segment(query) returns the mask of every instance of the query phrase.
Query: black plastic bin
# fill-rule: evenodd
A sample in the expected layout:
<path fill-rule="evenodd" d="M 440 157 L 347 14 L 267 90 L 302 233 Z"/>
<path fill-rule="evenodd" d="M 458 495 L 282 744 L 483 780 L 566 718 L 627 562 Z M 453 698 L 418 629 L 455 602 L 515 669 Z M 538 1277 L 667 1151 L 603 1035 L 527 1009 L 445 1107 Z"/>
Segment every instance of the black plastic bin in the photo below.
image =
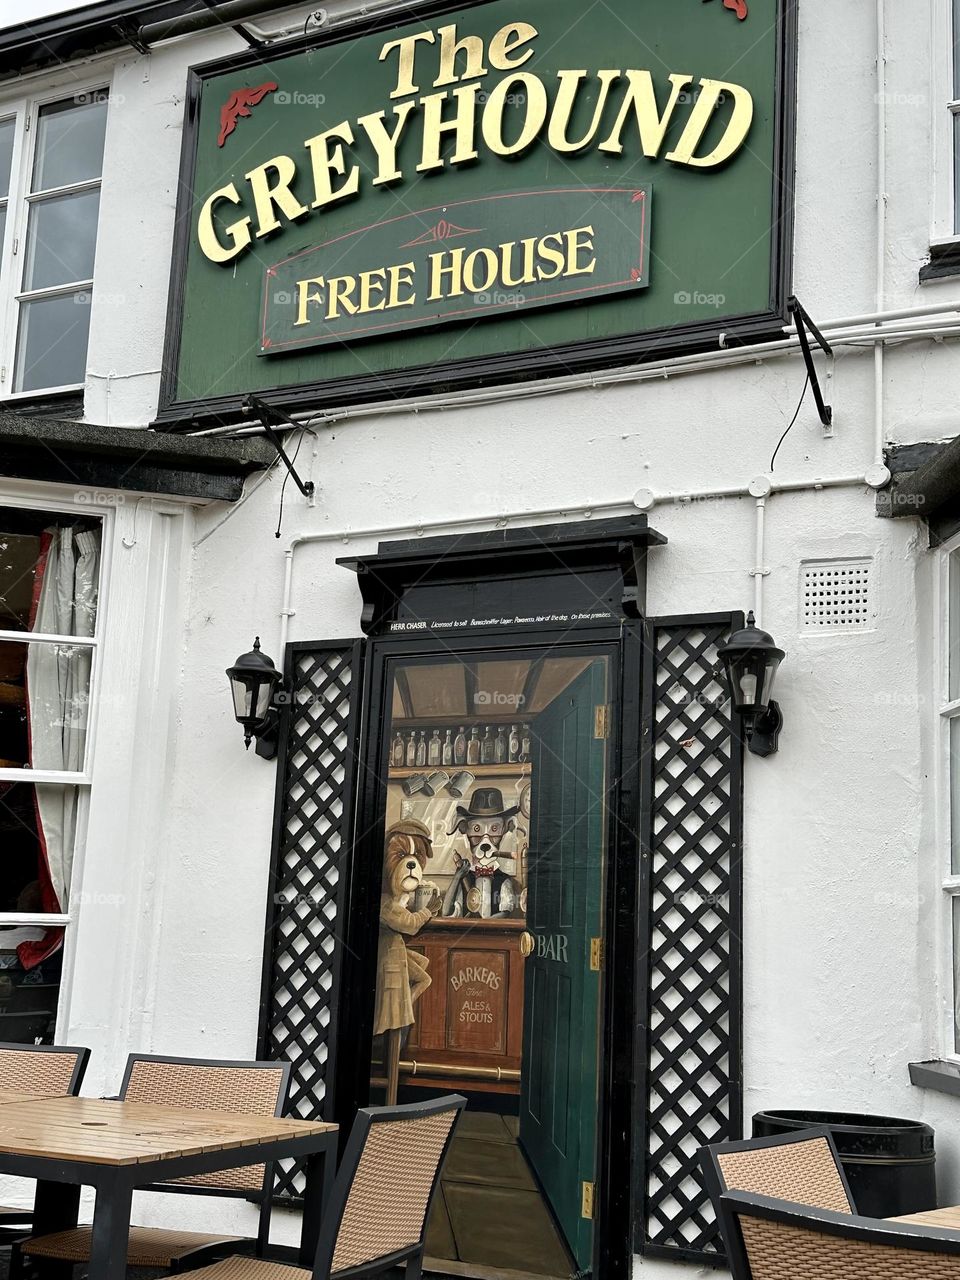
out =
<path fill-rule="evenodd" d="M 935 1131 L 926 1124 L 893 1117 L 801 1110 L 778 1110 L 757 1113 L 753 1119 L 753 1137 L 774 1136 L 813 1126 L 826 1126 L 831 1130 L 858 1212 L 864 1216 L 884 1218 L 925 1211 L 937 1207 L 935 1168 Z"/>

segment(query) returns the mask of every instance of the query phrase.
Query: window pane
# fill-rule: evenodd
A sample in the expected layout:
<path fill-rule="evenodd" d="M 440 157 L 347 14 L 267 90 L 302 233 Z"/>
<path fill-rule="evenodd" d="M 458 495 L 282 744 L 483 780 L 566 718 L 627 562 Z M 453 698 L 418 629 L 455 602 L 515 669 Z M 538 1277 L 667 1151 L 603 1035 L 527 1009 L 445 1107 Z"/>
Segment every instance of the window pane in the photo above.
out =
<path fill-rule="evenodd" d="M 93 275 L 100 194 L 100 189 L 42 200 L 32 205 L 29 216 L 24 291 L 93 279 Z"/>
<path fill-rule="evenodd" d="M 960 898 L 954 897 L 952 901 L 953 964 L 954 970 L 954 1016 L 955 1038 L 955 1052 L 960 1053 Z"/>
<path fill-rule="evenodd" d="M 951 817 L 951 866 L 953 874 L 960 874 L 960 718 L 955 718 L 950 720 L 950 795 Z"/>
<path fill-rule="evenodd" d="M 4 855 L 0 880 L 0 911 L 39 914 L 59 911 L 60 904 L 50 887 L 50 878 L 44 847 L 38 835 L 42 815 L 46 812 L 48 829 L 60 814 L 51 812 L 51 803 L 67 817 L 72 840 L 71 811 L 75 811 L 78 794 L 76 788 L 52 787 L 37 788 L 26 783 L 0 783 L 0 838 Z M 16 925 L 0 927 L 0 1034 L 6 1042 L 52 1042 L 60 984 L 63 929 Z"/>
<path fill-rule="evenodd" d="M 92 636 L 96 618 L 101 532 L 99 519 L 78 520 L 48 512 L 0 507 L 0 630 L 39 631 L 51 634 Z"/>
<path fill-rule="evenodd" d="M 105 94 L 82 94 L 68 100 L 43 107 L 39 113 L 36 158 L 34 168 L 33 191 L 39 191 L 101 176 L 107 106 Z"/>
<path fill-rule="evenodd" d="M 6 213 L 6 205 L 0 205 L 0 251 L 2 251 L 5 233 Z"/>
<path fill-rule="evenodd" d="M 960 100 L 960 0 L 953 0 L 953 48 L 954 54 L 953 63 L 954 89 L 953 94 L 954 100 Z"/>
<path fill-rule="evenodd" d="M 29 645 L 3 641 L 0 645 L 0 768 L 27 768 L 73 772 L 83 772 L 89 705 L 89 693 L 92 652 L 89 647 L 66 643 L 43 642 Z"/>
<path fill-rule="evenodd" d="M 74 293 L 21 303 L 15 384 L 16 392 L 83 383 L 85 375 L 91 293 L 88 289 Z"/>
<path fill-rule="evenodd" d="M 15 117 L 0 121 L 0 197 L 7 197 L 9 192 L 16 121 Z"/>
<path fill-rule="evenodd" d="M 26 669 L 27 645 L 6 643 L 0 645 L 0 768 L 22 768 L 28 763 L 28 736 L 26 706 Z"/>

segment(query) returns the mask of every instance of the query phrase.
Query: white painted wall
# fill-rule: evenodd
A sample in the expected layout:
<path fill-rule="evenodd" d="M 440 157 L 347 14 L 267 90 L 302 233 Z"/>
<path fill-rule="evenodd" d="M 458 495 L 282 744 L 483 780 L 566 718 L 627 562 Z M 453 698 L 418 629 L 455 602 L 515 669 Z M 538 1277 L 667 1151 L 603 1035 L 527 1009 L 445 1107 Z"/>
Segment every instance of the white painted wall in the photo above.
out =
<path fill-rule="evenodd" d="M 356 582 L 333 562 L 339 554 L 373 551 L 378 539 L 349 531 L 458 520 L 483 529 L 495 518 L 551 509 L 580 518 L 597 503 L 629 502 L 638 488 L 681 493 L 744 484 L 768 471 L 771 452 L 796 405 L 804 374 L 792 357 L 728 370 L 489 407 L 343 421 L 306 440 L 299 459 L 319 489 L 310 506 L 288 485 L 283 540 L 273 538 L 281 480 L 274 472 L 240 508 L 209 507 L 181 517 L 150 515 L 136 547 L 115 549 L 111 676 L 104 707 L 82 887 L 92 895 L 121 884 L 125 908 L 108 919 L 81 915 L 65 1035 L 94 1046 L 90 1091 L 115 1087 L 126 1049 L 245 1056 L 255 1049 L 274 768 L 242 750 L 222 670 L 258 634 L 277 660 L 284 547 L 293 535 L 329 532 L 330 540 L 297 551 L 291 639 L 345 638 L 359 633 Z M 939 854 L 933 825 L 934 563 L 918 521 L 880 521 L 866 487 L 773 496 L 768 505 L 764 623 L 788 652 L 779 692 L 787 721 L 779 757 L 746 762 L 746 1112 L 783 1104 L 885 1111 L 927 1120 L 938 1128 L 942 1198 L 960 1201 L 960 1101 L 910 1087 L 906 1063 L 940 1054 L 941 1011 Z M 145 425 L 156 412 L 186 66 L 239 48 L 239 39 L 222 31 L 115 60 L 108 70 L 116 100 L 108 134 L 86 402 L 91 421 Z M 876 44 L 873 6 L 803 0 L 801 18 L 796 291 L 815 318 L 836 318 L 875 309 Z M 960 280 L 919 288 L 916 273 L 929 245 L 933 202 L 933 123 L 940 104 L 932 73 L 946 36 L 933 34 L 931 0 L 888 6 L 886 307 L 960 298 Z M 670 542 L 651 556 L 650 613 L 751 607 L 754 503 L 744 498 L 661 505 L 650 516 Z M 825 439 L 810 400 L 777 460 L 775 478 L 795 481 L 864 473 L 873 459 L 873 353 L 841 353 L 831 387 L 836 432 Z M 926 341 L 888 348 L 884 383 L 886 439 L 902 443 L 956 435 L 960 347 Z M 811 638 L 799 634 L 798 582 L 803 559 L 874 556 L 878 583 L 876 626 L 865 634 Z M 142 1220 L 253 1227 L 251 1210 L 182 1198 L 170 1206 L 154 1197 L 142 1205 Z M 647 1263 L 649 1280 L 677 1273 L 673 1264 Z M 276 1238 L 292 1238 L 296 1223 L 279 1214 Z"/>

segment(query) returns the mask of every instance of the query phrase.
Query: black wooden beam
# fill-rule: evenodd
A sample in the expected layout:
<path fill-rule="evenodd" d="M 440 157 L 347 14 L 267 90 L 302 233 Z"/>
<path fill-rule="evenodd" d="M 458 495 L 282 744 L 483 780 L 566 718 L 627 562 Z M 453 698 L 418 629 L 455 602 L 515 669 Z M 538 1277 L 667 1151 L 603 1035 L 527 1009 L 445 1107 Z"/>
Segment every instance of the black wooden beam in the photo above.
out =
<path fill-rule="evenodd" d="M 233 439 L 176 436 L 137 428 L 112 427 L 0 412 L 0 476 L 65 484 L 79 489 L 144 492 L 210 500 L 237 501 L 242 493 L 244 480 L 249 474 L 266 469 L 277 457 L 269 442 L 257 437 Z"/>
<path fill-rule="evenodd" d="M 890 517 L 922 517 L 930 519 L 960 506 L 960 435 L 948 443 L 940 446 L 935 453 L 910 473 L 895 476 L 893 483 L 878 495 L 878 513 Z"/>

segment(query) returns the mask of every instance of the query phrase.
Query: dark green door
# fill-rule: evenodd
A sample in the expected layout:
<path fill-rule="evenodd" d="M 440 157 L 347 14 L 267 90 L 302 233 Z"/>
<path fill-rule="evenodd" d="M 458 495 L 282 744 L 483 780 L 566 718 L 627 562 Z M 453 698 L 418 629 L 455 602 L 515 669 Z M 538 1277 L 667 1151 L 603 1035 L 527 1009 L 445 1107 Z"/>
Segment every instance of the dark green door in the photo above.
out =
<path fill-rule="evenodd" d="M 520 1139 L 581 1271 L 591 1268 L 593 1223 L 584 1213 L 584 1185 L 595 1182 L 600 996 L 600 966 L 591 967 L 591 952 L 601 937 L 605 826 L 605 709 L 607 701 L 607 662 L 598 657 L 554 700 L 534 724 L 532 831 L 528 864 L 527 928 L 533 948 L 525 961 L 525 1003 L 520 1119 Z"/>

